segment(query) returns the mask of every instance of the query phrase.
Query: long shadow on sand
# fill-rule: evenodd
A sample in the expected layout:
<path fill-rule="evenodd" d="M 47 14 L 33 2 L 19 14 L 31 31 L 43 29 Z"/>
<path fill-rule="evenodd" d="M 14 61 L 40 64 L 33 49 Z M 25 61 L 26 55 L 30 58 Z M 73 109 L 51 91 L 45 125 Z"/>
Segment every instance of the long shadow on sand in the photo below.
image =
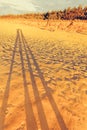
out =
<path fill-rule="evenodd" d="M 5 91 L 4 94 L 4 98 L 3 99 L 1 108 L 0 113 L 0 130 L 4 130 L 5 117 L 7 108 L 8 101 L 10 89 L 10 84 L 12 75 L 14 60 L 16 52 L 17 45 L 18 41 L 18 35 L 19 37 L 18 33 L 18 29 L 17 31 L 17 34 L 14 46 L 14 48 L 12 56 L 10 68 L 8 78 L 6 85 Z"/>
<path fill-rule="evenodd" d="M 35 98 L 36 102 L 37 100 L 36 104 L 39 118 L 41 127 L 41 130 L 49 130 L 49 129 L 45 113 L 44 114 L 44 110 L 40 97 L 38 87 L 35 80 L 32 67 L 31 64 L 29 55 L 30 56 L 31 56 L 33 63 L 36 68 L 37 71 L 39 75 L 39 77 L 46 92 L 46 94 L 48 98 L 52 108 L 56 116 L 58 122 L 60 126 L 61 130 L 68 130 L 62 117 L 59 111 L 56 103 L 53 97 L 49 91 L 47 84 L 40 69 L 38 64 L 35 59 L 33 54 L 27 43 L 21 30 L 17 30 L 17 34 L 14 46 L 14 48 L 12 56 L 10 68 L 7 82 L 4 94 L 4 98 L 3 99 L 1 108 L 0 113 L 0 130 L 4 130 L 5 128 L 5 119 L 7 107 L 9 95 L 10 90 L 10 86 L 12 74 L 14 62 L 16 52 L 17 44 L 19 48 L 20 58 L 22 69 L 22 73 L 24 86 L 25 102 L 26 121 L 26 129 L 29 130 L 38 130 L 37 123 L 34 114 L 32 106 L 32 104 L 28 90 L 27 82 L 26 77 L 25 66 L 24 59 L 24 55 L 23 51 L 24 49 L 27 60 L 28 67 L 32 85 Z"/>
<path fill-rule="evenodd" d="M 33 111 L 32 105 L 29 95 L 27 84 L 26 76 L 24 64 L 23 56 L 22 43 L 24 41 L 21 41 L 20 32 L 19 35 L 19 48 L 20 58 L 22 67 L 22 71 L 24 86 L 25 100 L 25 104 L 26 116 L 26 120 L 27 130 L 37 130 L 38 129 L 37 126 Z"/>
<path fill-rule="evenodd" d="M 65 123 L 59 111 L 56 103 L 53 97 L 49 91 L 49 90 L 46 83 L 42 73 L 37 62 L 36 61 L 32 52 L 28 45 L 27 41 L 26 41 L 22 32 L 21 30 L 22 39 L 23 39 L 24 46 L 26 46 L 25 49 L 26 53 L 28 53 L 29 51 L 30 56 L 31 54 L 32 59 L 37 71 L 38 71 L 39 76 L 43 86 L 46 92 L 46 94 L 48 98 L 52 108 L 56 116 L 58 122 L 60 126 L 61 130 L 68 130 L 68 128 L 67 128 Z M 28 55 L 29 54 L 26 54 L 28 62 L 29 70 L 31 75 L 32 85 L 34 87 L 33 91 L 34 90 L 35 97 L 38 97 L 39 99 L 39 94 L 37 88 L 36 89 L 36 84 L 34 78 L 34 77 L 31 66 Z M 40 102 L 37 107 L 39 108 L 37 109 L 41 111 L 40 112 L 43 110 Z M 46 123 L 45 125 L 46 122 L 44 122 L 44 126 L 43 124 L 43 120 L 41 118 L 41 123 L 43 127 L 45 127 Z M 42 118 L 42 117 L 39 112 L 39 117 Z M 47 130 L 48 125 L 46 128 L 43 129 L 46 130 Z M 27 46 L 27 50 L 26 48 Z M 28 48 L 28 52 L 27 51 Z"/>
<path fill-rule="evenodd" d="M 22 32 L 21 31 L 22 40 L 24 48 L 25 51 L 28 64 L 29 71 L 31 79 L 33 90 L 35 98 L 38 102 L 36 103 L 37 107 L 37 109 L 39 117 L 41 128 L 41 130 L 49 130 L 49 129 L 46 118 L 43 107 L 39 94 L 38 88 L 36 84 L 35 77 L 34 79 L 33 71 L 31 66 L 29 57 L 28 53 L 24 39 L 23 34 L 22 36 Z M 34 130 L 33 128 L 32 130 Z"/>

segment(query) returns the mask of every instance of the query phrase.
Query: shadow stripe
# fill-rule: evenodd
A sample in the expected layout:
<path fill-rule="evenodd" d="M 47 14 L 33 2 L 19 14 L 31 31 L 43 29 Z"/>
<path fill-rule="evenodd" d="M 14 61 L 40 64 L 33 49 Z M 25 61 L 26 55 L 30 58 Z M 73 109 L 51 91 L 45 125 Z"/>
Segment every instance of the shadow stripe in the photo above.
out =
<path fill-rule="evenodd" d="M 37 104 L 36 102 L 37 108 L 37 109 L 40 121 L 41 129 L 44 130 L 49 130 L 49 129 L 46 118 L 43 107 L 39 94 L 38 88 L 36 84 L 35 78 L 34 77 L 33 72 L 30 61 L 28 54 L 28 52 L 26 48 L 25 42 L 23 36 L 22 32 L 21 30 L 21 34 L 24 47 L 26 54 L 28 65 L 29 70 L 32 84 L 34 95 L 36 100 L 38 100 Z"/>
<path fill-rule="evenodd" d="M 22 41 L 19 33 L 19 48 L 20 58 L 22 67 L 22 71 L 24 86 L 25 100 L 26 117 L 26 120 L 27 130 L 38 130 L 36 122 L 34 115 L 31 101 L 29 96 L 27 84 L 26 77 L 25 69 L 24 65 L 23 54 L 22 45 Z"/>
<path fill-rule="evenodd" d="M 22 36 L 24 40 L 30 54 L 34 63 L 34 65 L 35 65 L 37 70 L 42 83 L 45 90 L 50 103 L 53 110 L 56 116 L 58 122 L 61 129 L 62 130 L 68 130 L 68 128 L 67 128 L 65 123 L 63 119 L 61 114 L 60 113 L 56 103 L 53 97 L 49 91 L 46 83 L 42 73 L 37 62 L 36 61 L 32 52 L 28 45 L 28 44 L 24 37 L 23 33 L 22 32 Z"/>
<path fill-rule="evenodd" d="M 8 78 L 6 85 L 5 91 L 4 94 L 4 98 L 3 99 L 1 108 L 0 113 L 0 130 L 4 130 L 5 114 L 6 115 L 5 113 L 7 108 L 8 98 L 9 98 L 10 86 L 11 79 L 13 67 L 14 60 L 17 46 L 18 36 L 18 31 L 17 29 L 17 34 L 14 46 L 14 48 L 11 61 L 12 61 L 10 67 Z"/>

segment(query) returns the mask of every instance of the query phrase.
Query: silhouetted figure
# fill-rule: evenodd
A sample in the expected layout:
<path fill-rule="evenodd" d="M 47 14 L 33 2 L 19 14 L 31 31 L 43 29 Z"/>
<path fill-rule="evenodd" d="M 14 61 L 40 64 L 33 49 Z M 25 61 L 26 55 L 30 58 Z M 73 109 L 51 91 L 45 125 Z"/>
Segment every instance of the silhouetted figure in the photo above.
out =
<path fill-rule="evenodd" d="M 44 13 L 44 19 L 43 17 L 44 20 L 49 19 L 49 15 L 48 11 L 45 15 Z"/>

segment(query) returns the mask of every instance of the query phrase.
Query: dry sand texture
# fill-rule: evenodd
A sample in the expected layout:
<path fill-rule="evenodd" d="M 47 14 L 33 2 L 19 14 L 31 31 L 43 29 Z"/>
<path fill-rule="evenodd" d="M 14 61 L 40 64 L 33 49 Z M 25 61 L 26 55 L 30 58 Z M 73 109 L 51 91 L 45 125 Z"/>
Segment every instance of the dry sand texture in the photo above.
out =
<path fill-rule="evenodd" d="M 45 30 L 42 24 L 42 28 L 32 27 L 28 25 L 29 21 L 28 20 L 26 25 L 23 21 L 13 20 L 13 22 L 9 20 L 0 20 L 0 130 L 87 130 L 87 39 L 86 30 L 84 33 L 80 33 L 61 30 L 49 31 L 51 29 Z"/>

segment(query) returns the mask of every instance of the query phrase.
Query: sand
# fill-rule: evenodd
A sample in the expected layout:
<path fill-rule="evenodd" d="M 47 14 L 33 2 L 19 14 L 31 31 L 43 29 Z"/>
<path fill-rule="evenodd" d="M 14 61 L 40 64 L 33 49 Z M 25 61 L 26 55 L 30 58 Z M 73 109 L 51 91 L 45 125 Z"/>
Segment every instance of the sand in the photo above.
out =
<path fill-rule="evenodd" d="M 27 21 L 22 20 L 18 20 L 14 19 L 15 20 L 0 19 L 0 130 L 87 130 L 87 30 L 86 32 L 87 23 L 78 21 L 78 24 L 76 21 L 72 24 L 63 21 L 61 26 L 56 26 L 46 25 L 46 21 L 42 23 L 36 23 L 26 20 Z M 61 23 L 56 22 L 57 25 Z M 67 23 L 67 27 L 65 26 Z"/>

